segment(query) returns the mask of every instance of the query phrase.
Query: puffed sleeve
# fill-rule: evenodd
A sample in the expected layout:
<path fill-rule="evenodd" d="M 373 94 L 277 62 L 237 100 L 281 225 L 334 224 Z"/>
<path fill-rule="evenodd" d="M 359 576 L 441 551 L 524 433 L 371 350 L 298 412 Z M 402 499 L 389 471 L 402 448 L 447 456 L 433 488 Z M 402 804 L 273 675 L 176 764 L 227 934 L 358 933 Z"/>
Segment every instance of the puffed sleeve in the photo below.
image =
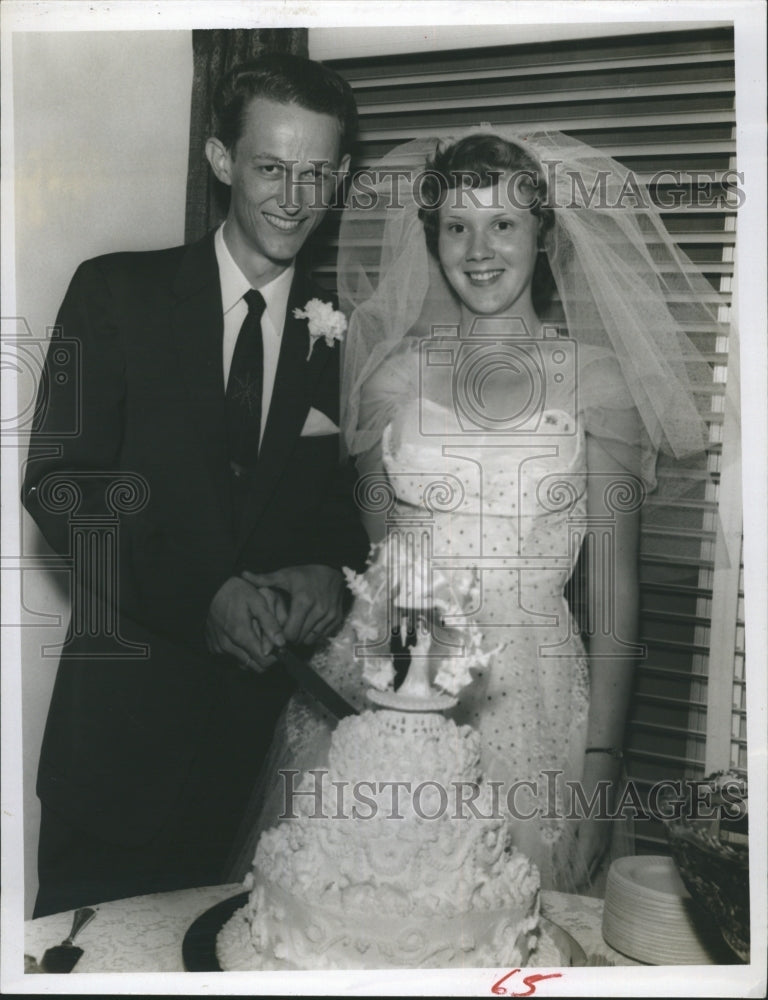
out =
<path fill-rule="evenodd" d="M 619 363 L 611 353 L 597 348 L 582 347 L 578 356 L 578 409 L 581 414 L 585 430 L 622 467 L 632 474 L 641 478 L 647 490 L 653 490 L 656 484 L 655 467 L 656 452 L 646 433 L 632 397 L 622 375 Z"/>
<path fill-rule="evenodd" d="M 381 469 L 381 441 L 384 430 L 405 403 L 414 399 L 418 391 L 419 340 L 415 338 L 405 338 L 394 352 L 385 359 L 366 381 L 361 392 L 359 418 L 359 429 L 367 433 L 376 442 L 371 448 L 356 456 L 356 464 L 360 475 Z"/>

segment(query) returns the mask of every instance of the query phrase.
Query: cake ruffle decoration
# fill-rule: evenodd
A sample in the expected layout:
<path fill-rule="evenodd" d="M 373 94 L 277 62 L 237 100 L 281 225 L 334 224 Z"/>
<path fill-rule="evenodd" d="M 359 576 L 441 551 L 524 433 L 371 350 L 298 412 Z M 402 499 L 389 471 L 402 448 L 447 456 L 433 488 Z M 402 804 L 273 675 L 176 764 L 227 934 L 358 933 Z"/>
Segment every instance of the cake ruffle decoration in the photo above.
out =
<path fill-rule="evenodd" d="M 256 850 L 248 903 L 232 917 L 219 936 L 217 949 L 223 969 L 286 969 L 419 968 L 531 964 L 539 935 L 539 873 L 526 856 L 509 845 L 508 821 L 481 775 L 479 736 L 470 726 L 459 726 L 436 711 L 399 711 L 379 709 L 341 720 L 333 735 L 327 769 L 306 771 L 295 788 L 290 804 L 292 817 L 263 833 Z"/>

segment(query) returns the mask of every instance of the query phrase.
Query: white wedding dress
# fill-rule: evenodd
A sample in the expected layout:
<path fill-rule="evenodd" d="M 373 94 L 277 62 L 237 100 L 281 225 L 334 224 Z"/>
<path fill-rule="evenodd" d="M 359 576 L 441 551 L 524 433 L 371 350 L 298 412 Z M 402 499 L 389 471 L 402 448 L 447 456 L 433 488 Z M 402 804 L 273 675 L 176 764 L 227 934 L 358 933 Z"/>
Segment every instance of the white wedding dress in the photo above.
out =
<path fill-rule="evenodd" d="M 575 379 L 555 381 L 548 354 L 543 362 L 546 390 L 540 406 L 529 407 L 513 433 L 471 433 L 444 400 L 451 387 L 436 382 L 427 397 L 418 376 L 417 343 L 406 341 L 370 384 L 364 404 L 391 412 L 380 450 L 372 463 L 384 471 L 361 481 L 360 496 L 388 508 L 383 514 L 386 533 L 415 538 L 428 547 L 431 569 L 461 600 L 465 617 L 481 630 L 483 651 L 491 653 L 487 667 L 472 671 L 473 681 L 458 694 L 458 704 L 447 713 L 458 723 L 472 725 L 482 736 L 485 778 L 500 782 L 500 809 L 511 808 L 514 842 L 540 866 L 543 886 L 567 891 L 585 887 L 586 873 L 574 869 L 574 837 L 578 822 L 566 818 L 574 802 L 565 782 L 578 782 L 582 775 L 589 703 L 588 660 L 564 592 L 578 556 L 586 515 L 586 425 L 620 426 L 622 400 L 613 415 L 602 409 L 599 415 L 576 400 Z M 360 608 L 357 600 L 340 634 L 313 657 L 312 666 L 357 709 L 370 708 L 360 662 Z M 328 722 L 309 699 L 298 695 L 289 705 L 270 767 L 317 766 L 329 736 Z M 597 379 L 602 388 L 610 374 L 594 352 L 579 361 L 582 387 Z M 382 603 L 367 644 L 385 650 L 392 624 Z M 280 796 L 267 804 L 260 828 L 271 825 Z M 380 564 L 365 574 L 380 573 Z"/>

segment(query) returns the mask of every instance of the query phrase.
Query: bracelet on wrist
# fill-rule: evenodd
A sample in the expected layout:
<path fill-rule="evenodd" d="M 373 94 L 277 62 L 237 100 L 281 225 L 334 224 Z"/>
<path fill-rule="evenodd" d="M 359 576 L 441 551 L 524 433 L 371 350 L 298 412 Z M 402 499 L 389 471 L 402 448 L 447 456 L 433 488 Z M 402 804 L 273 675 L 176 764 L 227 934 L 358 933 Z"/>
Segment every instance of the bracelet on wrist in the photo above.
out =
<path fill-rule="evenodd" d="M 621 760 L 625 757 L 623 751 L 617 748 L 611 747 L 589 747 L 585 750 L 585 754 L 605 754 L 617 760 Z"/>

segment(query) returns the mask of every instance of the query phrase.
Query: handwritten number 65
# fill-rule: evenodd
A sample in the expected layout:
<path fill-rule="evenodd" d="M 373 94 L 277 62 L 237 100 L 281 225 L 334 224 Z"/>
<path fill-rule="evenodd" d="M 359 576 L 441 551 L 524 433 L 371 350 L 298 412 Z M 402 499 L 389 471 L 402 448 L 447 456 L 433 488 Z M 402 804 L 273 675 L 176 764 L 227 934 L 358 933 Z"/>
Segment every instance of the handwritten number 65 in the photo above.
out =
<path fill-rule="evenodd" d="M 542 974 L 532 974 L 528 975 L 523 978 L 523 983 L 529 988 L 523 992 L 509 991 L 501 985 L 512 976 L 520 972 L 520 969 L 513 969 L 491 986 L 491 992 L 496 995 L 509 995 L 513 997 L 525 997 L 532 996 L 536 990 L 535 984 L 540 981 L 552 978 L 557 978 L 561 977 L 562 973 Z"/>

